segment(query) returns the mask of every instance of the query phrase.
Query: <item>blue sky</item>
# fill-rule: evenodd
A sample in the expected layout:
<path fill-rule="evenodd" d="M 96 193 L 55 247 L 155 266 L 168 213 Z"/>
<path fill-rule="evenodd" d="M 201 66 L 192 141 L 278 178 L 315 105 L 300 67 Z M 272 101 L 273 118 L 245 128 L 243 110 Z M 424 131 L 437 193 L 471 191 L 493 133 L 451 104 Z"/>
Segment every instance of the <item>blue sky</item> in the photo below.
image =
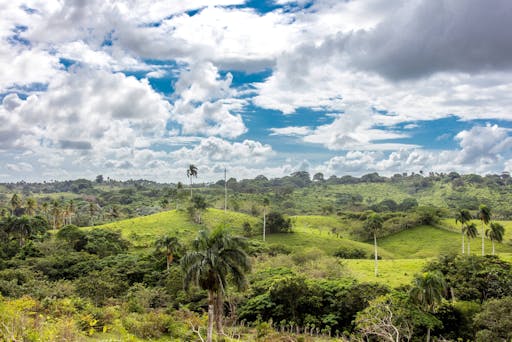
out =
<path fill-rule="evenodd" d="M 277 177 L 301 170 L 341 176 L 346 174 L 423 172 L 499 173 L 512 170 L 512 43 L 510 39 L 512 2 L 497 0 L 490 5 L 478 0 L 397 0 L 299 1 L 277 0 L 202 0 L 186 1 L 152 0 L 30 1 L 14 1 L 1 5 L 0 44 L 0 181 L 35 181 L 94 177 L 99 174 L 119 179 L 141 178 L 173 182 L 186 180 L 185 170 L 190 162 L 198 166 L 200 182 L 220 179 L 224 168 L 237 179 L 262 175 Z"/>

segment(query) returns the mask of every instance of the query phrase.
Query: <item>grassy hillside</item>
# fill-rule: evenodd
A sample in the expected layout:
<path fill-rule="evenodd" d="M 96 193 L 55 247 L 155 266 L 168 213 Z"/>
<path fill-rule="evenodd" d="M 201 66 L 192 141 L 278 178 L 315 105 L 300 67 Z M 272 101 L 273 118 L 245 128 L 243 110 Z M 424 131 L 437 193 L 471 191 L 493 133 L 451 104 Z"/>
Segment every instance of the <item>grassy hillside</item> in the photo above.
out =
<path fill-rule="evenodd" d="M 494 222 L 498 222 L 504 226 L 505 230 L 503 241 L 504 243 L 509 245 L 512 244 L 512 221 L 504 221 L 498 220 Z M 446 228 L 460 233 L 461 229 L 460 223 L 456 223 L 454 219 L 444 219 L 441 221 L 441 225 Z M 480 234 L 482 228 L 481 225 L 481 221 L 477 220 L 472 220 L 471 222 L 475 223 Z M 486 229 L 489 227 L 487 226 L 484 228 Z"/>
<path fill-rule="evenodd" d="M 428 260 L 444 253 L 460 253 L 461 239 L 459 228 L 451 220 L 443 220 L 442 224 L 446 229 L 429 226 L 419 226 L 378 240 L 379 254 L 383 259 L 379 261 L 379 277 L 374 277 L 374 261 L 370 259 L 347 259 L 342 262 L 346 269 L 346 274 L 364 282 L 379 282 L 394 287 L 409 283 L 415 274 L 419 272 Z M 176 235 L 184 241 L 190 241 L 203 226 L 211 228 L 224 224 L 237 234 L 241 234 L 244 222 L 251 224 L 255 233 L 260 229 L 261 219 L 246 214 L 209 208 L 202 214 L 204 226 L 192 223 L 187 212 L 173 210 L 152 215 L 130 219 L 97 227 L 120 230 L 123 236 L 132 242 L 135 247 L 142 248 L 150 247 L 157 238 L 165 234 Z M 335 216 L 292 216 L 293 233 L 267 234 L 267 245 L 281 245 L 294 254 L 298 254 L 317 249 L 323 251 L 326 256 L 332 256 L 337 250 L 363 250 L 369 257 L 373 252 L 373 244 L 351 240 L 350 231 L 359 221 L 352 222 Z M 497 253 L 508 260 L 512 258 L 512 247 L 506 244 L 496 244 Z M 477 237 L 471 243 L 472 254 L 480 254 L 480 241 Z M 512 222 L 501 222 L 508 228 L 507 237 L 512 231 Z M 261 242 L 262 237 L 258 234 L 250 239 Z M 491 243 L 486 240 L 486 250 L 491 251 Z M 326 258 L 324 262 L 333 262 Z M 331 233 L 335 229 L 338 234 Z"/>
<path fill-rule="evenodd" d="M 394 253 L 397 258 L 417 258 L 434 257 L 441 254 L 452 253 L 459 253 L 461 250 L 461 234 L 429 226 L 420 226 L 380 239 L 378 244 L 383 248 Z M 481 238 L 476 238 L 471 240 L 471 254 L 477 254 L 481 252 Z M 496 244 L 496 253 L 508 253 L 512 252 L 512 247 L 504 244 Z M 486 251 L 491 251 L 491 242 L 486 239 L 485 244 Z"/>
<path fill-rule="evenodd" d="M 119 230 L 124 238 L 128 239 L 135 247 L 148 247 L 159 237 L 167 234 L 172 235 L 176 235 L 182 239 L 190 240 L 201 227 L 190 222 L 187 213 L 180 211 L 172 210 L 151 215 L 134 218 L 111 223 L 99 226 L 93 228 L 102 228 Z M 85 229 L 92 229 L 91 226 Z"/>
<path fill-rule="evenodd" d="M 137 246 L 142 247 L 146 246 L 162 235 L 176 235 L 186 240 L 194 237 L 196 232 L 204 226 L 191 222 L 187 212 L 181 211 L 171 210 L 150 215 L 114 222 L 94 227 L 101 228 L 120 230 L 123 236 L 129 240 Z M 225 225 L 233 229 L 236 234 L 242 234 L 242 226 L 244 222 L 248 222 L 253 226 L 257 225 L 259 219 L 246 214 L 229 211 L 225 213 L 221 210 L 209 208 L 201 215 L 204 225 L 209 228 L 214 228 L 220 225 Z M 85 229 L 92 229 L 91 226 Z"/>
<path fill-rule="evenodd" d="M 420 273 L 422 268 L 428 261 L 428 259 L 407 259 L 385 260 L 378 260 L 379 277 L 375 277 L 374 272 L 374 267 L 375 265 L 373 260 L 354 259 L 352 260 L 345 260 L 344 262 L 349 271 L 350 275 L 361 282 L 376 282 L 385 284 L 391 287 L 397 287 L 403 285 L 410 284 L 415 274 Z"/>

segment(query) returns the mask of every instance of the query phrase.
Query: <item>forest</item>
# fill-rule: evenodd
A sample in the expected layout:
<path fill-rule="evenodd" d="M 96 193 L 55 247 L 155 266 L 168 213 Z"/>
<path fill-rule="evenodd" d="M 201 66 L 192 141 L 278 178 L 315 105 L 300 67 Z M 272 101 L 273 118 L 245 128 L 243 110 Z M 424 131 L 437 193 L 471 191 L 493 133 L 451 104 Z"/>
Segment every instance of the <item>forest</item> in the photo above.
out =
<path fill-rule="evenodd" d="M 37 183 L 20 182 L 0 184 L 0 341 L 426 341 L 511 341 L 512 334 L 512 179 L 509 174 L 405 173 L 386 177 L 373 173 L 357 177 L 348 175 L 325 178 L 322 173 L 295 172 L 283 178 L 228 179 L 210 183 L 199 183 L 200 170 L 190 164 L 186 181 L 167 184 L 144 180 L 119 181 L 99 175 L 93 180 L 83 179 Z"/>

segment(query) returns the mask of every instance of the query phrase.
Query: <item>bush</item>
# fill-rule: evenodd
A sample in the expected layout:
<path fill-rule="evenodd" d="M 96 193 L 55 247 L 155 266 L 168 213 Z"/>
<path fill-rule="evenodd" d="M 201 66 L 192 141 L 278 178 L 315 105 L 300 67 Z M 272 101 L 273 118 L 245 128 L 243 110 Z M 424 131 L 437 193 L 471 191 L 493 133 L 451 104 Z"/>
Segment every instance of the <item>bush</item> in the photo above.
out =
<path fill-rule="evenodd" d="M 355 248 L 353 249 L 344 248 L 337 251 L 334 254 L 335 257 L 346 259 L 364 259 L 368 258 L 367 254 L 364 250 Z"/>
<path fill-rule="evenodd" d="M 101 257 L 118 254 L 127 251 L 129 246 L 129 242 L 121 237 L 121 233 L 118 231 L 114 231 L 106 229 L 94 229 L 87 233 L 87 243 L 84 248 L 84 250 L 92 254 L 95 254 Z"/>
<path fill-rule="evenodd" d="M 151 312 L 146 314 L 132 313 L 123 318 L 122 321 L 123 325 L 128 332 L 142 339 L 153 339 L 162 337 L 164 334 L 169 333 L 172 325 L 172 317 L 161 312 Z"/>
<path fill-rule="evenodd" d="M 292 254 L 291 257 L 295 264 L 300 265 L 302 265 L 309 261 L 313 261 L 317 260 L 323 256 L 325 256 L 325 252 L 324 251 L 314 247 L 312 248 L 306 248 L 308 249 L 298 251 Z"/>
<path fill-rule="evenodd" d="M 291 232 L 291 220 L 289 219 L 285 219 L 282 214 L 276 212 L 272 212 L 267 215 L 266 220 L 266 227 L 267 233 L 271 234 L 272 233 L 287 233 Z"/>

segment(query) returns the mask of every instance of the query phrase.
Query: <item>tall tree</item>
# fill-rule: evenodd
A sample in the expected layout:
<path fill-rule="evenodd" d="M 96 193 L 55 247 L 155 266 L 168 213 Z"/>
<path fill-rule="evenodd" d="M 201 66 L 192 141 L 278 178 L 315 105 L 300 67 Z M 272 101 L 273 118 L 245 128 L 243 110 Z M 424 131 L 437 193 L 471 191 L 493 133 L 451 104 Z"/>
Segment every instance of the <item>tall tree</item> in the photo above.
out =
<path fill-rule="evenodd" d="M 37 200 L 31 197 L 26 199 L 26 211 L 27 215 L 32 216 L 34 215 L 37 207 Z"/>
<path fill-rule="evenodd" d="M 198 173 L 198 169 L 195 165 L 191 164 L 190 164 L 186 172 L 188 179 L 189 177 L 190 185 L 190 197 L 192 200 L 192 193 L 193 181 L 193 177 L 195 177 L 197 178 Z"/>
<path fill-rule="evenodd" d="M 464 229 L 464 232 L 468 240 L 467 245 L 467 254 L 470 255 L 470 242 L 472 238 L 476 238 L 478 234 L 478 231 L 476 226 L 475 223 L 466 224 L 466 225 Z"/>
<path fill-rule="evenodd" d="M 377 236 L 378 232 L 382 229 L 383 224 L 383 220 L 381 216 L 375 213 L 371 213 L 368 217 L 365 222 L 365 229 L 369 231 L 373 236 L 374 242 L 374 247 L 375 269 L 375 276 L 378 276 L 378 257 Z"/>
<path fill-rule="evenodd" d="M 157 240 L 155 244 L 157 248 L 163 248 L 165 249 L 166 257 L 166 262 L 167 270 L 169 270 L 172 263 L 174 259 L 174 255 L 180 251 L 181 245 L 177 237 L 173 236 L 167 236 L 167 235 Z"/>
<path fill-rule="evenodd" d="M 70 200 L 66 208 L 67 218 L 67 224 L 72 224 L 72 219 L 75 214 L 76 210 L 73 200 Z"/>
<path fill-rule="evenodd" d="M 461 209 L 457 211 L 455 218 L 455 222 L 461 224 L 462 244 L 462 253 L 463 255 L 465 251 L 464 240 L 464 233 L 466 225 L 471 219 L 472 218 L 470 212 L 466 209 Z"/>
<path fill-rule="evenodd" d="M 59 218 L 61 213 L 61 209 L 58 201 L 53 199 L 51 207 L 51 211 L 53 222 L 53 229 L 57 229 L 59 222 Z"/>
<path fill-rule="evenodd" d="M 504 241 L 503 240 L 504 232 L 504 226 L 499 223 L 495 222 L 491 222 L 493 223 L 490 223 L 490 228 L 486 230 L 485 235 L 491 240 L 492 244 L 492 255 L 496 254 L 495 253 L 495 241 L 500 242 Z"/>
<path fill-rule="evenodd" d="M 486 225 L 490 222 L 491 218 L 491 212 L 489 208 L 485 205 L 480 205 L 479 210 L 479 214 L 478 214 L 480 221 L 481 219 L 482 227 L 482 233 L 481 231 L 482 237 L 482 256 L 486 255 L 485 254 L 485 246 L 484 242 L 485 232 L 485 225 Z"/>
<path fill-rule="evenodd" d="M 439 272 L 426 272 L 415 277 L 412 287 L 409 293 L 413 301 L 426 313 L 435 313 L 436 306 L 441 303 L 444 294 L 446 290 L 446 284 L 443 275 Z M 426 341 L 429 342 L 430 340 L 431 327 L 427 325 L 427 336 Z"/>
<path fill-rule="evenodd" d="M 228 283 L 228 274 L 235 286 L 242 290 L 246 285 L 246 274 L 250 269 L 250 260 L 245 251 L 245 241 L 241 238 L 231 236 L 225 229 L 219 228 L 210 233 L 208 230 L 202 230 L 192 244 L 192 250 L 182 258 L 181 264 L 185 274 L 184 281 L 185 289 L 193 284 L 208 292 L 208 318 L 207 341 L 211 342 L 213 334 L 213 326 L 215 322 L 217 332 L 222 335 L 222 310 L 223 296 L 226 292 Z"/>
<path fill-rule="evenodd" d="M 267 240 L 266 239 L 266 213 L 267 207 L 268 207 L 270 203 L 268 198 L 266 196 L 263 200 L 263 241 Z"/>

